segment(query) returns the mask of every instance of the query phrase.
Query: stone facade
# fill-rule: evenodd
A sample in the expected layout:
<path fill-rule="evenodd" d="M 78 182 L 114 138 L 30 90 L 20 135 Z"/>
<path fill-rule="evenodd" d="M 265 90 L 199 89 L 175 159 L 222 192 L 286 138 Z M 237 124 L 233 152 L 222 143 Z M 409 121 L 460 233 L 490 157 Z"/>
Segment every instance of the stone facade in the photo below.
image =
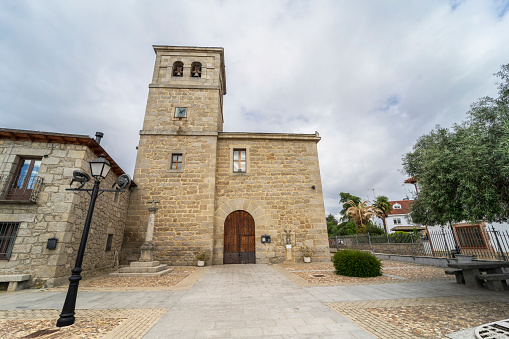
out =
<path fill-rule="evenodd" d="M 121 257 L 122 264 L 138 260 L 148 218 L 147 202 L 154 196 L 161 200 L 154 224 L 154 260 L 173 265 L 188 265 L 196 263 L 195 253 L 203 251 L 211 254 L 209 263 L 223 264 L 224 224 L 229 214 L 236 211 L 245 211 L 255 219 L 256 263 L 282 262 L 286 257 L 284 230 L 291 232 L 294 260 L 302 260 L 301 246 L 309 246 L 315 250 L 314 260 L 330 260 L 317 150 L 318 134 L 223 133 L 223 97 L 226 93 L 226 83 L 223 48 L 209 48 L 154 46 L 156 58 L 152 82 L 150 86 L 143 128 L 141 132 L 134 177 L 138 187 L 132 192 Z M 233 170 L 233 150 L 238 148 L 246 151 L 246 169 L 241 174 Z M 171 168 L 174 155 L 181 155 L 181 168 Z M 185 117 L 179 117 L 175 111 L 179 106 L 187 109 Z M 261 235 L 271 235 L 271 243 L 261 243 Z M 198 62 L 201 67 L 199 75 L 192 72 Z"/>
<path fill-rule="evenodd" d="M 85 192 L 74 192 L 66 191 L 72 178 L 73 171 L 78 169 L 90 173 L 89 162 L 101 154 L 107 154 L 97 142 L 87 136 L 0 129 L 0 174 L 4 179 L 15 174 L 21 158 L 39 158 L 41 163 L 37 177 L 43 179 L 36 202 L 15 201 L 0 197 L 0 223 L 19 222 L 19 227 L 10 258 L 6 260 L 0 260 L 0 275 L 31 274 L 30 286 L 51 286 L 66 283 L 74 265 L 91 197 Z M 130 194 L 128 190 L 123 193 L 105 192 L 98 197 L 92 221 L 83 263 L 83 276 L 94 275 L 113 267 L 118 258 L 123 238 L 127 208 Z M 100 187 L 110 189 L 114 182 L 123 171 L 110 159 L 114 166 Z M 46 249 L 47 241 L 51 238 L 58 239 L 56 249 Z M 106 251 L 107 234 L 112 234 L 111 250 Z M 90 182 L 85 188 L 91 188 Z M 7 185 L 5 179 L 2 184 Z"/>

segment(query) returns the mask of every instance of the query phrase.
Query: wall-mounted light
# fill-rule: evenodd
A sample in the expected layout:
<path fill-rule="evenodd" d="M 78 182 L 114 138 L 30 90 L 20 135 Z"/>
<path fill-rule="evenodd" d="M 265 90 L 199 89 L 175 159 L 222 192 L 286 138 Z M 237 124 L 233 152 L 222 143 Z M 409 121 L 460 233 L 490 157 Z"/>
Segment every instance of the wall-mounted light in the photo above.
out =
<path fill-rule="evenodd" d="M 58 239 L 54 238 L 50 238 L 49 240 L 48 238 L 46 249 L 52 250 L 56 249 L 56 247 Z"/>

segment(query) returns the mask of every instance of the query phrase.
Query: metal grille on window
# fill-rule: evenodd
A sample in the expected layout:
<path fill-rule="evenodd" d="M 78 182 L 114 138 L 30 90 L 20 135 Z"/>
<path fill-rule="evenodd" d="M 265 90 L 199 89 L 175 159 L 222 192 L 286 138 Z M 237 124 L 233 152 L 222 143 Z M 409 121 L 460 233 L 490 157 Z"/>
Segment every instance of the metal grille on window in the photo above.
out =
<path fill-rule="evenodd" d="M 20 223 L 18 222 L 0 222 L 0 260 L 7 260 L 10 258 Z"/>

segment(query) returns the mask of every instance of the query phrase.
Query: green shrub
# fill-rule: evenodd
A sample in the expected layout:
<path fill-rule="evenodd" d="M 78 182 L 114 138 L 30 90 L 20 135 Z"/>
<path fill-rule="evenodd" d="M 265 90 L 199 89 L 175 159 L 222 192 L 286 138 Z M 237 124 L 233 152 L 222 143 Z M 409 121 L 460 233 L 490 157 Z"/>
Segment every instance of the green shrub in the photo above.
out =
<path fill-rule="evenodd" d="M 356 277 L 372 277 L 381 276 L 381 264 L 380 260 L 370 253 L 358 250 L 349 250 L 347 249 L 336 252 L 332 258 L 332 261 L 336 270 L 336 274 L 340 275 Z"/>

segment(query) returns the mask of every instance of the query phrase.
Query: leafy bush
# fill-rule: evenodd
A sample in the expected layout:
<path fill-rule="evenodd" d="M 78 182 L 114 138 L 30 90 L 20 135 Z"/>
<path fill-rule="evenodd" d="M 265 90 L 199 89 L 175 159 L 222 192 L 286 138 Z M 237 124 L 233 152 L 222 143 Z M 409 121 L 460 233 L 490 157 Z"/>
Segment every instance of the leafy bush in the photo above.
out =
<path fill-rule="evenodd" d="M 390 242 L 395 243 L 407 243 L 416 242 L 419 238 L 420 236 L 418 232 L 414 232 L 412 233 L 400 231 L 396 231 L 396 232 L 390 234 L 389 237 L 390 238 Z"/>
<path fill-rule="evenodd" d="M 336 270 L 336 274 L 340 275 L 356 277 L 372 277 L 381 276 L 381 264 L 380 260 L 370 253 L 358 250 L 347 250 L 349 249 L 336 252 L 333 256 L 332 261 Z"/>
<path fill-rule="evenodd" d="M 384 235 L 385 235 L 385 230 L 372 224 L 368 224 L 366 228 L 366 232 L 370 234 L 371 236 Z"/>

